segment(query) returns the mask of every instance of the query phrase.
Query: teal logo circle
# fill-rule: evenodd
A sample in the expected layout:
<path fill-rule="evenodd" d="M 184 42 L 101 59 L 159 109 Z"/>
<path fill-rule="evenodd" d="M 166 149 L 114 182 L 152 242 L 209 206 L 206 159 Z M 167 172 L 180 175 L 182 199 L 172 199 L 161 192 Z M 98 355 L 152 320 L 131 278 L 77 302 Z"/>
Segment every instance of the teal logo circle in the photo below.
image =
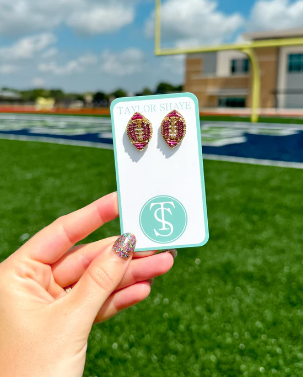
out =
<path fill-rule="evenodd" d="M 140 212 L 140 225 L 143 232 L 149 239 L 157 243 L 165 244 L 166 243 L 170 243 L 181 237 L 187 226 L 187 214 L 185 208 L 181 202 L 174 197 L 162 195 L 163 196 L 156 196 L 145 203 Z"/>

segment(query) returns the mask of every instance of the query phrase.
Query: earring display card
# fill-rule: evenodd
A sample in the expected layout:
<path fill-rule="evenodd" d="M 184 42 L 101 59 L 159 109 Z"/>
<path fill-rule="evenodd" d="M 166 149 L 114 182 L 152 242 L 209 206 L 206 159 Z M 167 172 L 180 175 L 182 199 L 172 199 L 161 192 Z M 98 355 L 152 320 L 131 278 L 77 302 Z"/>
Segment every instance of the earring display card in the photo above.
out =
<path fill-rule="evenodd" d="M 137 239 L 136 251 L 159 250 L 174 248 L 196 247 L 206 244 L 209 238 L 203 166 L 199 110 L 197 98 L 191 93 L 122 98 L 114 100 L 111 106 L 112 125 L 120 217 L 121 234 L 128 232 L 134 233 Z M 142 150 L 138 150 L 130 141 L 127 129 L 130 120 L 136 113 L 146 118 L 152 126 L 153 131 L 151 139 L 147 146 Z M 161 127 L 164 118 L 175 109 L 174 114 L 180 114 L 186 123 L 186 132 L 184 137 L 176 147 L 170 148 L 162 136 Z M 176 115 L 172 121 L 168 121 L 168 130 L 171 140 L 180 138 L 182 126 Z M 145 124 L 136 120 L 133 128 L 136 135 L 132 137 L 144 144 Z"/>

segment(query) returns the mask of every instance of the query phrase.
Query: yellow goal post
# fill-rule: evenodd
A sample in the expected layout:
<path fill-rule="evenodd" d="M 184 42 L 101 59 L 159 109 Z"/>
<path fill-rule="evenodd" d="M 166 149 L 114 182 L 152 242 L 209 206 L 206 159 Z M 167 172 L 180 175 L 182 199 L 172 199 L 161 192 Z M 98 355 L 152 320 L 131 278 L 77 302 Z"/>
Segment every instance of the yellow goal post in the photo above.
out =
<path fill-rule="evenodd" d="M 270 47 L 281 47 L 288 46 L 303 45 L 303 38 L 294 38 L 272 39 L 256 41 L 220 45 L 195 47 L 193 48 L 178 48 L 180 49 L 171 48 L 161 49 L 161 0 L 155 0 L 156 4 L 155 13 L 155 55 L 160 56 L 184 54 L 213 52 L 231 50 L 236 50 L 241 51 L 247 55 L 250 60 L 252 69 L 252 103 L 251 122 L 258 122 L 259 117 L 260 97 L 261 80 L 259 63 L 255 53 L 255 49 Z"/>

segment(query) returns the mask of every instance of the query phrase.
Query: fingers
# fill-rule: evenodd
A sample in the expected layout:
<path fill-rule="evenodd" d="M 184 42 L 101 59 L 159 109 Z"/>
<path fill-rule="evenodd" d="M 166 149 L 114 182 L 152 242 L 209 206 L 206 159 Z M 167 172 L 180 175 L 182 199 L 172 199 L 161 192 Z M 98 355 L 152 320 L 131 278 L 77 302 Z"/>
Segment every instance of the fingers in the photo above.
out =
<path fill-rule="evenodd" d="M 100 309 L 107 299 L 117 287 L 120 283 L 130 263 L 136 242 L 135 235 L 127 233 L 117 239 L 113 246 L 112 244 L 91 263 L 81 278 L 71 291 L 65 298 L 64 302 L 71 308 L 73 307 L 79 314 L 78 319 L 82 325 L 89 329 L 93 323 Z"/>
<path fill-rule="evenodd" d="M 112 237 L 103 240 L 88 244 L 84 245 L 77 246 L 73 248 L 56 262 L 52 265 L 52 269 L 55 280 L 61 287 L 65 287 L 77 282 L 79 280 L 93 260 L 111 245 L 116 241 L 117 237 Z"/>
<path fill-rule="evenodd" d="M 113 237 L 106 239 L 89 244 L 78 246 L 74 248 L 69 252 L 59 259 L 52 267 L 53 273 L 55 280 L 61 287 L 65 287 L 77 282 L 85 272 L 87 268 L 94 259 L 99 255 L 111 244 L 118 238 L 116 237 Z M 139 253 L 134 253 L 133 257 L 140 260 L 145 259 L 143 255 L 137 258 L 137 254 L 145 254 L 145 256 L 156 254 L 156 250 L 151 252 Z M 140 281 L 148 279 L 151 276 L 147 276 L 147 277 L 140 280 Z M 141 265 L 136 264 L 139 269 Z M 133 265 L 134 261 L 132 261 L 131 266 Z"/>
<path fill-rule="evenodd" d="M 118 216 L 118 208 L 117 193 L 112 193 L 77 211 L 65 216 L 59 218 L 50 225 L 39 232 L 18 251 L 23 253 L 34 259 L 46 264 L 53 264 L 75 244 L 97 229 L 105 223 L 114 219 Z"/>
<path fill-rule="evenodd" d="M 150 257 L 137 259 L 131 261 L 119 285 L 117 286 L 116 291 L 138 283 L 146 281 L 162 275 L 168 272 L 172 268 L 175 258 L 177 254 L 176 250 L 170 250 Z M 58 281 L 58 277 L 54 276 L 57 283 L 62 287 L 75 286 L 76 282 L 69 281 L 65 279 L 64 274 L 59 276 L 59 283 Z M 58 270 L 55 271 L 58 273 Z"/>
<path fill-rule="evenodd" d="M 146 280 L 160 276 L 168 272 L 172 268 L 174 261 L 174 259 L 171 253 L 167 252 L 159 254 L 153 256 L 141 259 L 133 260 L 132 261 L 117 289 L 121 289 Z"/>
<path fill-rule="evenodd" d="M 150 294 L 151 288 L 150 283 L 145 281 L 126 288 L 115 293 L 108 298 L 98 313 L 95 319 L 95 323 L 99 323 L 104 321 L 114 316 L 121 311 L 138 303 L 144 300 Z"/>
<path fill-rule="evenodd" d="M 159 251 L 155 250 L 154 250 L 152 251 L 138 252 L 134 253 L 133 259 L 143 258 L 154 255 L 155 254 Z"/>

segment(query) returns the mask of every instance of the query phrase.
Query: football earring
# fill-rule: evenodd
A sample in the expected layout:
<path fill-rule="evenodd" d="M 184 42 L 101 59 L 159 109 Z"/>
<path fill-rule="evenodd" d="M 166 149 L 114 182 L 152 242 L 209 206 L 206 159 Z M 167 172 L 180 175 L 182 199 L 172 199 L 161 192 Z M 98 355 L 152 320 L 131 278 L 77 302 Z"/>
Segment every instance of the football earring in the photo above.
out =
<path fill-rule="evenodd" d="M 140 113 L 136 112 L 132 117 L 128 123 L 126 131 L 130 141 L 134 146 L 137 150 L 142 151 L 146 148 L 150 141 L 152 137 L 153 131 L 152 125 L 150 121 Z M 183 116 L 178 112 L 178 111 L 174 110 L 165 116 L 162 122 L 161 127 L 161 133 L 167 145 L 172 149 L 179 145 L 185 137 L 186 133 L 186 122 Z"/>
<path fill-rule="evenodd" d="M 130 141 L 134 146 L 137 150 L 142 151 L 146 148 L 150 141 L 152 137 L 153 130 L 151 122 L 145 117 L 141 113 L 136 112 L 132 117 L 128 123 L 126 131 Z"/>
<path fill-rule="evenodd" d="M 181 143 L 184 138 L 186 134 L 186 122 L 182 115 L 178 111 L 174 110 L 168 114 L 163 120 L 161 126 L 161 133 L 167 145 L 172 149 Z"/>

